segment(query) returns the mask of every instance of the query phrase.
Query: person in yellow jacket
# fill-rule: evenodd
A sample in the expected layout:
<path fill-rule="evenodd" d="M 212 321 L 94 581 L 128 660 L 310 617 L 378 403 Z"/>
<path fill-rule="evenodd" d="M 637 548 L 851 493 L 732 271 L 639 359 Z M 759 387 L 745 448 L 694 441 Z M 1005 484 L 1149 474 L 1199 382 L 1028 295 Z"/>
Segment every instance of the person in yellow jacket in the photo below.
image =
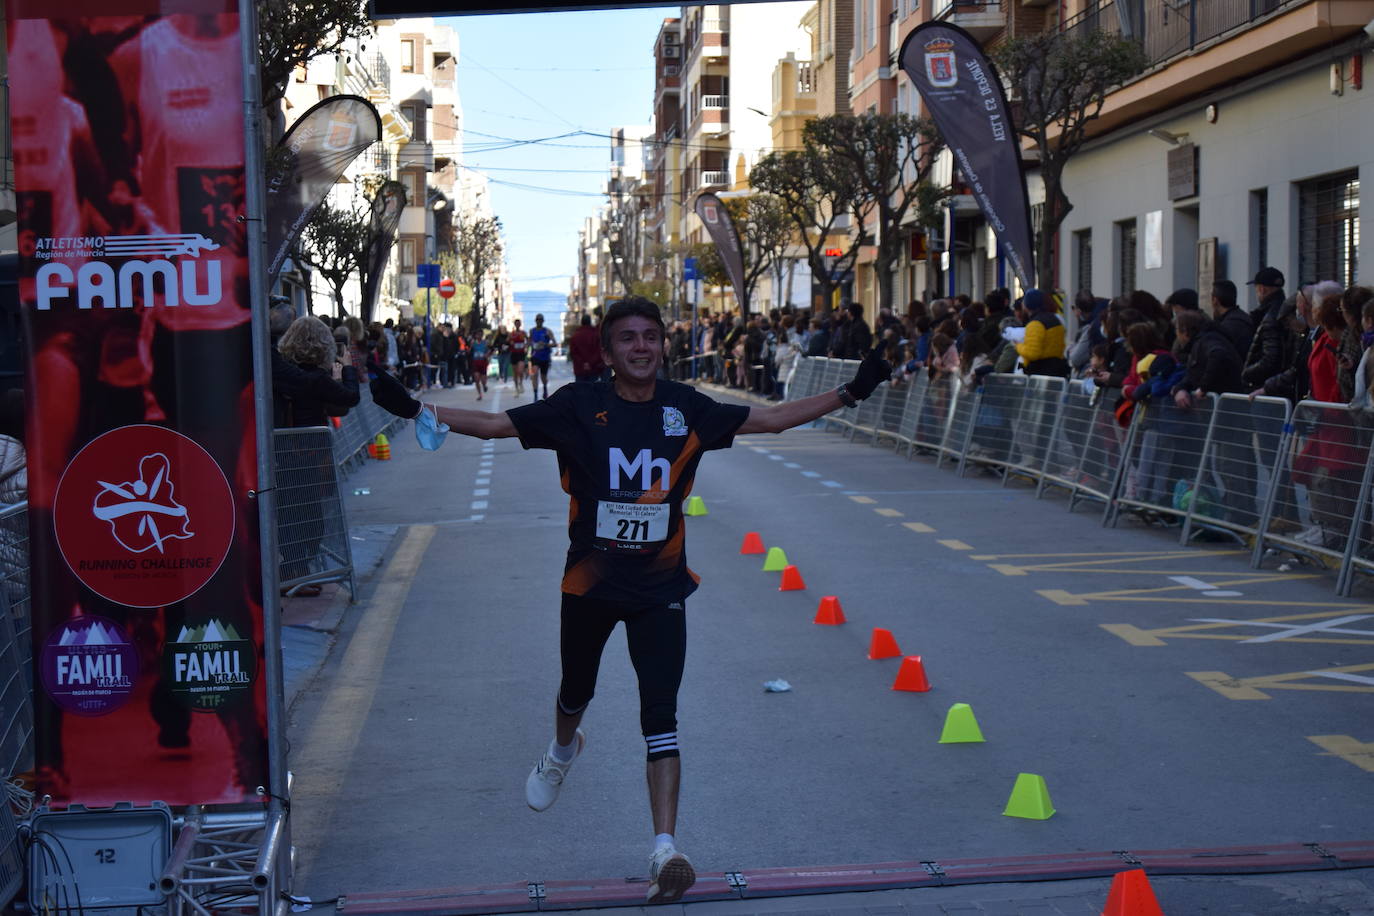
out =
<path fill-rule="evenodd" d="M 1015 346 L 1024 364 L 1024 370 L 1027 375 L 1039 375 L 1067 377 L 1069 373 L 1069 366 L 1065 357 L 1066 329 L 1058 314 L 1058 303 L 1055 296 L 1045 294 L 1038 289 L 1032 288 L 1023 295 L 1022 308 L 1027 316 L 1024 339 Z"/>

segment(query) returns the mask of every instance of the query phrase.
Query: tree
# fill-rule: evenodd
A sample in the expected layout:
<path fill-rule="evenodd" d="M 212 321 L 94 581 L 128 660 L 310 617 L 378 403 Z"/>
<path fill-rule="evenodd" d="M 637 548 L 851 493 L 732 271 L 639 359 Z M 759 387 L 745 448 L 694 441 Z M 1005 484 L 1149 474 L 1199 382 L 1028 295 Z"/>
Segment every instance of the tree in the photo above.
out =
<path fill-rule="evenodd" d="M 639 211 L 637 196 L 626 193 L 623 187 L 624 179 L 612 179 L 613 187 L 610 193 L 610 203 L 605 222 L 605 229 L 614 277 L 619 283 L 623 292 L 628 295 L 642 279 L 643 246 L 642 239 L 642 222 Z"/>
<path fill-rule="evenodd" d="M 278 117 L 277 107 L 284 97 L 289 80 L 296 69 L 323 55 L 340 53 L 354 39 L 372 34 L 373 25 L 366 11 L 366 5 L 355 0 L 256 0 L 259 36 L 260 84 L 263 109 L 272 118 Z"/>
<path fill-rule="evenodd" d="M 744 290 L 740 291 L 742 300 L 752 306 L 755 291 L 760 281 L 783 256 L 793 237 L 793 225 L 778 197 L 765 193 L 756 193 L 742 198 L 729 198 L 723 201 L 735 221 L 743 250 Z"/>
<path fill-rule="evenodd" d="M 503 250 L 501 220 L 496 217 L 475 217 L 462 220 L 455 233 L 455 249 L 457 273 L 455 279 L 470 286 L 473 291 L 474 299 L 469 325 L 475 330 L 486 326 L 486 319 L 482 301 L 483 281 L 487 270 L 499 263 Z"/>
<path fill-rule="evenodd" d="M 1053 262 L 1057 233 L 1073 206 L 1064 190 L 1062 179 L 1065 166 L 1086 141 L 1088 124 L 1100 115 L 1108 91 L 1142 71 L 1147 62 L 1144 50 L 1133 40 L 1098 30 L 1086 30 L 1078 35 L 1053 31 L 1010 39 L 993 52 L 993 61 L 1012 93 L 1020 98 L 1017 132 L 1035 143 L 1045 192 L 1045 204 L 1036 248 L 1038 283 L 1052 287 L 1056 273 Z"/>
<path fill-rule="evenodd" d="M 367 251 L 371 236 L 371 206 L 365 199 L 360 203 L 356 197 L 354 203 L 347 207 L 336 207 L 326 200 L 303 230 L 297 248 L 300 260 L 318 273 L 333 289 L 337 317 L 342 318 L 346 316 L 344 305 L 344 291 L 352 277 L 365 269 Z"/>
<path fill-rule="evenodd" d="M 795 230 L 794 238 L 804 247 L 813 282 L 818 289 L 822 309 L 828 310 L 838 278 L 852 270 L 862 247 L 870 241 L 864 227 L 875 202 L 861 192 L 856 172 L 849 163 L 816 144 L 815 137 L 804 140 L 802 150 L 769 153 L 761 158 L 750 172 L 750 185 L 774 196 Z M 826 256 L 826 251 L 836 249 L 841 252 L 837 257 Z M 847 232 L 846 223 L 858 228 L 852 235 Z"/>
<path fill-rule="evenodd" d="M 927 225 L 935 220 L 934 208 L 942 194 L 927 182 L 941 140 L 932 121 L 902 113 L 893 114 L 833 115 L 809 121 L 803 129 L 804 144 L 817 146 L 853 172 L 860 197 L 868 201 L 875 217 L 877 252 L 874 265 L 879 287 L 879 308 L 893 307 L 893 271 L 903 252 L 904 242 L 901 227 L 908 213 L 916 215 L 918 224 Z"/>

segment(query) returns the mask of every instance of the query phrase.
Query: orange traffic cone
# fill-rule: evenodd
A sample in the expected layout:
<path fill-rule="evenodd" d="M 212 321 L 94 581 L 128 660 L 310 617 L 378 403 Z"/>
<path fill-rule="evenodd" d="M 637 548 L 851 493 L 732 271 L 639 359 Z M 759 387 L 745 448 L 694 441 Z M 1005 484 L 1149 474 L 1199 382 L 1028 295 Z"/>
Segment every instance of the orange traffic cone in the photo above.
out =
<path fill-rule="evenodd" d="M 1113 880 L 1106 903 L 1101 916 L 1165 916 L 1149 884 L 1145 871 L 1141 868 L 1117 873 Z"/>
<path fill-rule="evenodd" d="M 881 659 L 897 657 L 902 654 L 893 635 L 888 629 L 874 628 L 871 639 L 868 659 Z"/>
<path fill-rule="evenodd" d="M 764 554 L 765 549 L 758 532 L 748 532 L 744 537 L 740 551 L 741 555 Z"/>
<path fill-rule="evenodd" d="M 821 600 L 814 620 L 814 624 L 831 625 L 845 624 L 846 620 L 839 599 L 834 596 L 824 596 Z"/>
<path fill-rule="evenodd" d="M 375 442 L 369 442 L 366 447 L 367 452 L 370 457 L 374 459 L 378 458 L 377 446 Z"/>
<path fill-rule="evenodd" d="M 802 578 L 796 566 L 792 565 L 787 565 L 782 572 L 781 581 L 779 591 L 800 590 L 804 590 L 806 587 Z"/>
<path fill-rule="evenodd" d="M 375 446 L 375 457 L 379 460 L 391 460 L 391 449 L 387 437 L 382 433 L 378 433 L 375 438 L 374 442 Z"/>
<path fill-rule="evenodd" d="M 930 691 L 931 687 L 925 673 L 921 656 L 905 656 L 903 660 L 892 689 L 901 691 L 922 692 Z"/>

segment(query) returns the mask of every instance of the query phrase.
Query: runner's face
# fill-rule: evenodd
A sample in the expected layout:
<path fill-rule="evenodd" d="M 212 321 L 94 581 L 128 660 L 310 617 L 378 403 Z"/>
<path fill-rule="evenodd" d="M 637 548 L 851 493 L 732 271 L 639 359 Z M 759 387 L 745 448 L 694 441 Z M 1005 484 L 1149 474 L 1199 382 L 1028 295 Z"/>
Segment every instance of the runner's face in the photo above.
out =
<path fill-rule="evenodd" d="M 632 315 L 616 321 L 610 332 L 608 359 L 617 376 L 631 382 L 646 382 L 654 379 L 663 360 L 663 335 L 658 323 L 642 316 Z"/>

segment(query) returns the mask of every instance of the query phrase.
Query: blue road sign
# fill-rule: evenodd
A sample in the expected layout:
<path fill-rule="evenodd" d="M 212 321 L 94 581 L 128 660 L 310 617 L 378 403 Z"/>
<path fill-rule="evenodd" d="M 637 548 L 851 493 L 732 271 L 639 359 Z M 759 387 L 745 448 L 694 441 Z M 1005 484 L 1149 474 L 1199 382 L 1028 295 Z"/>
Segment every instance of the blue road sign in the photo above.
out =
<path fill-rule="evenodd" d="M 683 280 L 695 280 L 699 279 L 697 271 L 697 259 L 693 257 L 684 258 L 683 265 Z"/>
<path fill-rule="evenodd" d="M 423 263 L 416 265 L 417 288 L 438 288 L 441 279 L 439 264 Z"/>

